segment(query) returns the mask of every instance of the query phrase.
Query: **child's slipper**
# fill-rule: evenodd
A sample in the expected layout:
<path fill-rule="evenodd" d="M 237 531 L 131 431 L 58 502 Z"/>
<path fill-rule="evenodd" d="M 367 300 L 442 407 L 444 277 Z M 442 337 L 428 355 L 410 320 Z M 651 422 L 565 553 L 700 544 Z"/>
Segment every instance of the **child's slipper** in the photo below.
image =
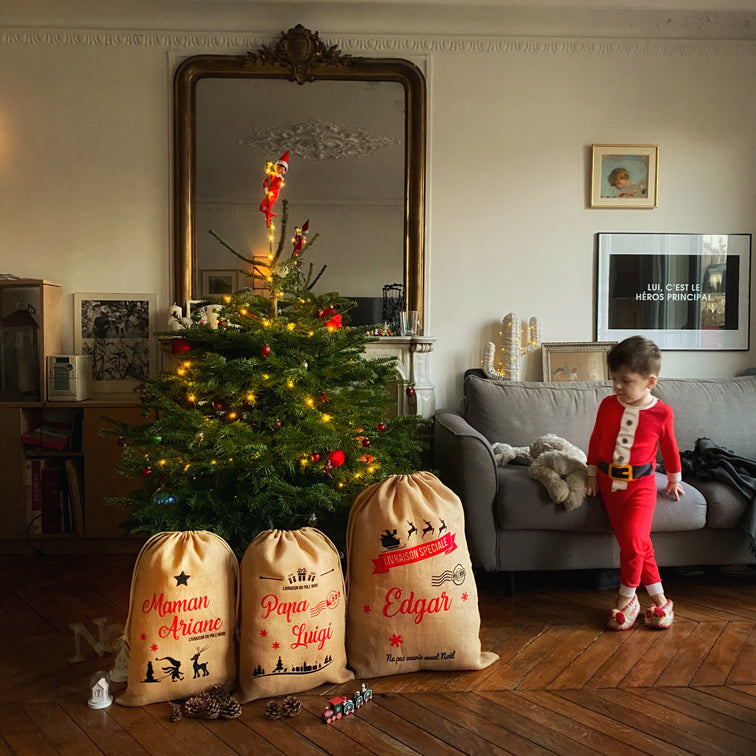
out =
<path fill-rule="evenodd" d="M 673 609 L 673 603 L 669 598 L 663 607 L 659 607 L 654 605 L 648 608 L 645 615 L 645 625 L 650 628 L 657 629 L 667 629 L 672 623 L 674 618 Z"/>
<path fill-rule="evenodd" d="M 624 631 L 632 628 L 640 612 L 640 606 L 636 595 L 634 595 L 622 610 L 616 608 L 609 611 L 606 623 L 606 628 L 616 631 Z"/>

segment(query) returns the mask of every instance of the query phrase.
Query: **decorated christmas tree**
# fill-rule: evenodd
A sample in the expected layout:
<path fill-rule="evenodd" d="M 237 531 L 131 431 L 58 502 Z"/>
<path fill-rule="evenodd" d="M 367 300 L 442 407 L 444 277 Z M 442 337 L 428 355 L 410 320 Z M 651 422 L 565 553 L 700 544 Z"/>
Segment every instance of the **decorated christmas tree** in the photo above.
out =
<path fill-rule="evenodd" d="M 113 423 L 108 431 L 123 449 L 117 470 L 142 482 L 130 496 L 110 501 L 131 505 L 133 532 L 203 529 L 218 533 L 240 554 L 256 534 L 268 528 L 292 529 L 315 523 L 338 543 L 342 542 L 349 507 L 360 490 L 389 475 L 420 470 L 427 443 L 423 419 L 416 417 L 393 417 L 397 381 L 393 357 L 367 358 L 365 330 L 348 327 L 348 312 L 353 303 L 333 292 L 315 293 L 323 271 L 304 263 L 318 235 L 307 241 L 308 222 L 298 226 L 292 239 L 286 235 L 288 208 L 284 199 L 279 239 L 276 243 L 273 207 L 282 186 L 282 161 L 266 166 L 265 198 L 261 204 L 270 251 L 265 267 L 236 250 L 212 230 L 217 241 L 244 263 L 243 272 L 263 289 L 242 289 L 207 304 L 207 321 L 171 333 L 176 369 L 154 376 L 139 388 L 144 424 Z"/>

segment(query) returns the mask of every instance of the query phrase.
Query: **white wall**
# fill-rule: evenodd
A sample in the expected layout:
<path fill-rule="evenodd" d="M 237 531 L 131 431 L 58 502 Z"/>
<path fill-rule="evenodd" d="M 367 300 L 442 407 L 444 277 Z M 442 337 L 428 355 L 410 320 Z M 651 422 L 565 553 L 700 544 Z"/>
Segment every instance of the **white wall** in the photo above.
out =
<path fill-rule="evenodd" d="M 655 15 L 634 26 L 612 15 L 610 32 L 618 41 L 576 35 L 574 24 L 563 25 L 572 36 L 554 36 L 553 14 L 543 37 L 537 35 L 539 20 L 492 13 L 488 27 L 479 8 L 467 18 L 451 5 L 433 10 L 432 23 L 422 24 L 422 4 L 409 15 L 400 35 L 378 4 L 271 4 L 233 17 L 233 32 L 216 31 L 224 19 L 210 13 L 216 3 L 183 5 L 193 14 L 149 15 L 150 4 L 134 3 L 144 17 L 120 16 L 99 31 L 88 28 L 82 15 L 67 19 L 15 11 L 0 32 L 0 271 L 59 281 L 66 296 L 67 349 L 73 346 L 71 314 L 73 291 L 156 292 L 161 312 L 171 303 L 171 206 L 170 77 L 178 59 L 200 52 L 233 53 L 274 41 L 280 31 L 300 21 L 349 53 L 412 58 L 427 71 L 429 100 L 427 303 L 426 332 L 439 338 L 431 367 L 440 406 L 454 405 L 460 396 L 462 371 L 479 364 L 482 345 L 497 334 L 500 318 L 509 311 L 542 317 L 544 341 L 589 341 L 593 339 L 595 234 L 601 231 L 752 233 L 756 216 L 756 89 L 754 41 L 722 33 L 722 17 L 712 19 L 712 34 L 725 40 L 707 41 L 703 17 L 682 15 L 667 29 Z M 660 206 L 653 210 L 588 210 L 591 143 L 660 144 Z M 755 363 L 750 352 L 668 352 L 662 369 L 667 376 L 732 375 Z M 525 377 L 540 379 L 540 359 L 530 359 Z"/>

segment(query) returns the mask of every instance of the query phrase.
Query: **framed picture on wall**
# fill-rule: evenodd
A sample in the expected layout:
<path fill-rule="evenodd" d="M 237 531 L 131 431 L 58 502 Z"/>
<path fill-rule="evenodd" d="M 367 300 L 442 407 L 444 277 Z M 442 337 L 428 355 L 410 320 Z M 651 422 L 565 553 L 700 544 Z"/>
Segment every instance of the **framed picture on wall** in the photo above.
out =
<path fill-rule="evenodd" d="M 240 288 L 249 288 L 261 295 L 268 291 L 263 281 L 253 275 L 246 275 L 242 272 L 239 276 L 240 280 Z M 270 260 L 268 256 L 253 256 L 253 263 L 252 268 L 257 275 L 268 276 L 270 273 Z"/>
<path fill-rule="evenodd" d="M 676 234 L 602 233 L 597 235 L 598 256 L 597 277 L 597 316 L 596 338 L 600 340 L 621 340 L 636 333 L 653 340 L 660 348 L 670 350 L 749 350 L 751 243 L 751 234 Z"/>
<path fill-rule="evenodd" d="M 214 270 L 206 269 L 201 271 L 201 287 L 203 296 L 217 296 L 232 293 L 238 289 L 237 280 L 237 271 L 232 269 L 224 270 Z"/>
<path fill-rule="evenodd" d="M 591 208 L 627 208 L 650 209 L 658 206 L 658 173 L 659 145 L 617 145 L 593 144 L 592 152 Z"/>
<path fill-rule="evenodd" d="M 544 381 L 568 382 L 573 381 L 601 381 L 608 380 L 607 354 L 616 342 L 552 342 L 554 343 L 541 343 Z"/>
<path fill-rule="evenodd" d="M 81 354 L 88 354 L 92 356 L 93 388 L 95 394 L 128 393 L 155 371 L 157 357 L 155 331 L 155 294 L 74 293 L 74 352 Z"/>

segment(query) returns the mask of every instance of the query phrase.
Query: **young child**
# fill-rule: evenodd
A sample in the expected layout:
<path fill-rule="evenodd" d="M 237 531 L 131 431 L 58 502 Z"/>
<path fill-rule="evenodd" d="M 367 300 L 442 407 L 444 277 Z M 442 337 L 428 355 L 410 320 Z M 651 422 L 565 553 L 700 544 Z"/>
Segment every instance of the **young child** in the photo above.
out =
<path fill-rule="evenodd" d="M 657 384 L 662 352 L 653 342 L 641 336 L 633 336 L 614 346 L 607 356 L 615 395 L 604 398 L 599 408 L 587 455 L 588 476 L 586 480 L 587 495 L 594 496 L 600 492 L 611 525 L 620 546 L 620 584 L 618 601 L 607 617 L 607 627 L 613 630 L 628 630 L 633 626 L 640 610 L 636 590 L 642 582 L 654 604 L 646 611 L 645 624 L 650 628 L 667 629 L 673 622 L 673 602 L 665 597 L 650 535 L 657 494 L 655 471 L 657 445 L 661 448 L 667 479 L 665 494 L 677 500 L 682 493 L 680 456 L 674 434 L 672 408 L 651 395 L 651 389 Z"/>

